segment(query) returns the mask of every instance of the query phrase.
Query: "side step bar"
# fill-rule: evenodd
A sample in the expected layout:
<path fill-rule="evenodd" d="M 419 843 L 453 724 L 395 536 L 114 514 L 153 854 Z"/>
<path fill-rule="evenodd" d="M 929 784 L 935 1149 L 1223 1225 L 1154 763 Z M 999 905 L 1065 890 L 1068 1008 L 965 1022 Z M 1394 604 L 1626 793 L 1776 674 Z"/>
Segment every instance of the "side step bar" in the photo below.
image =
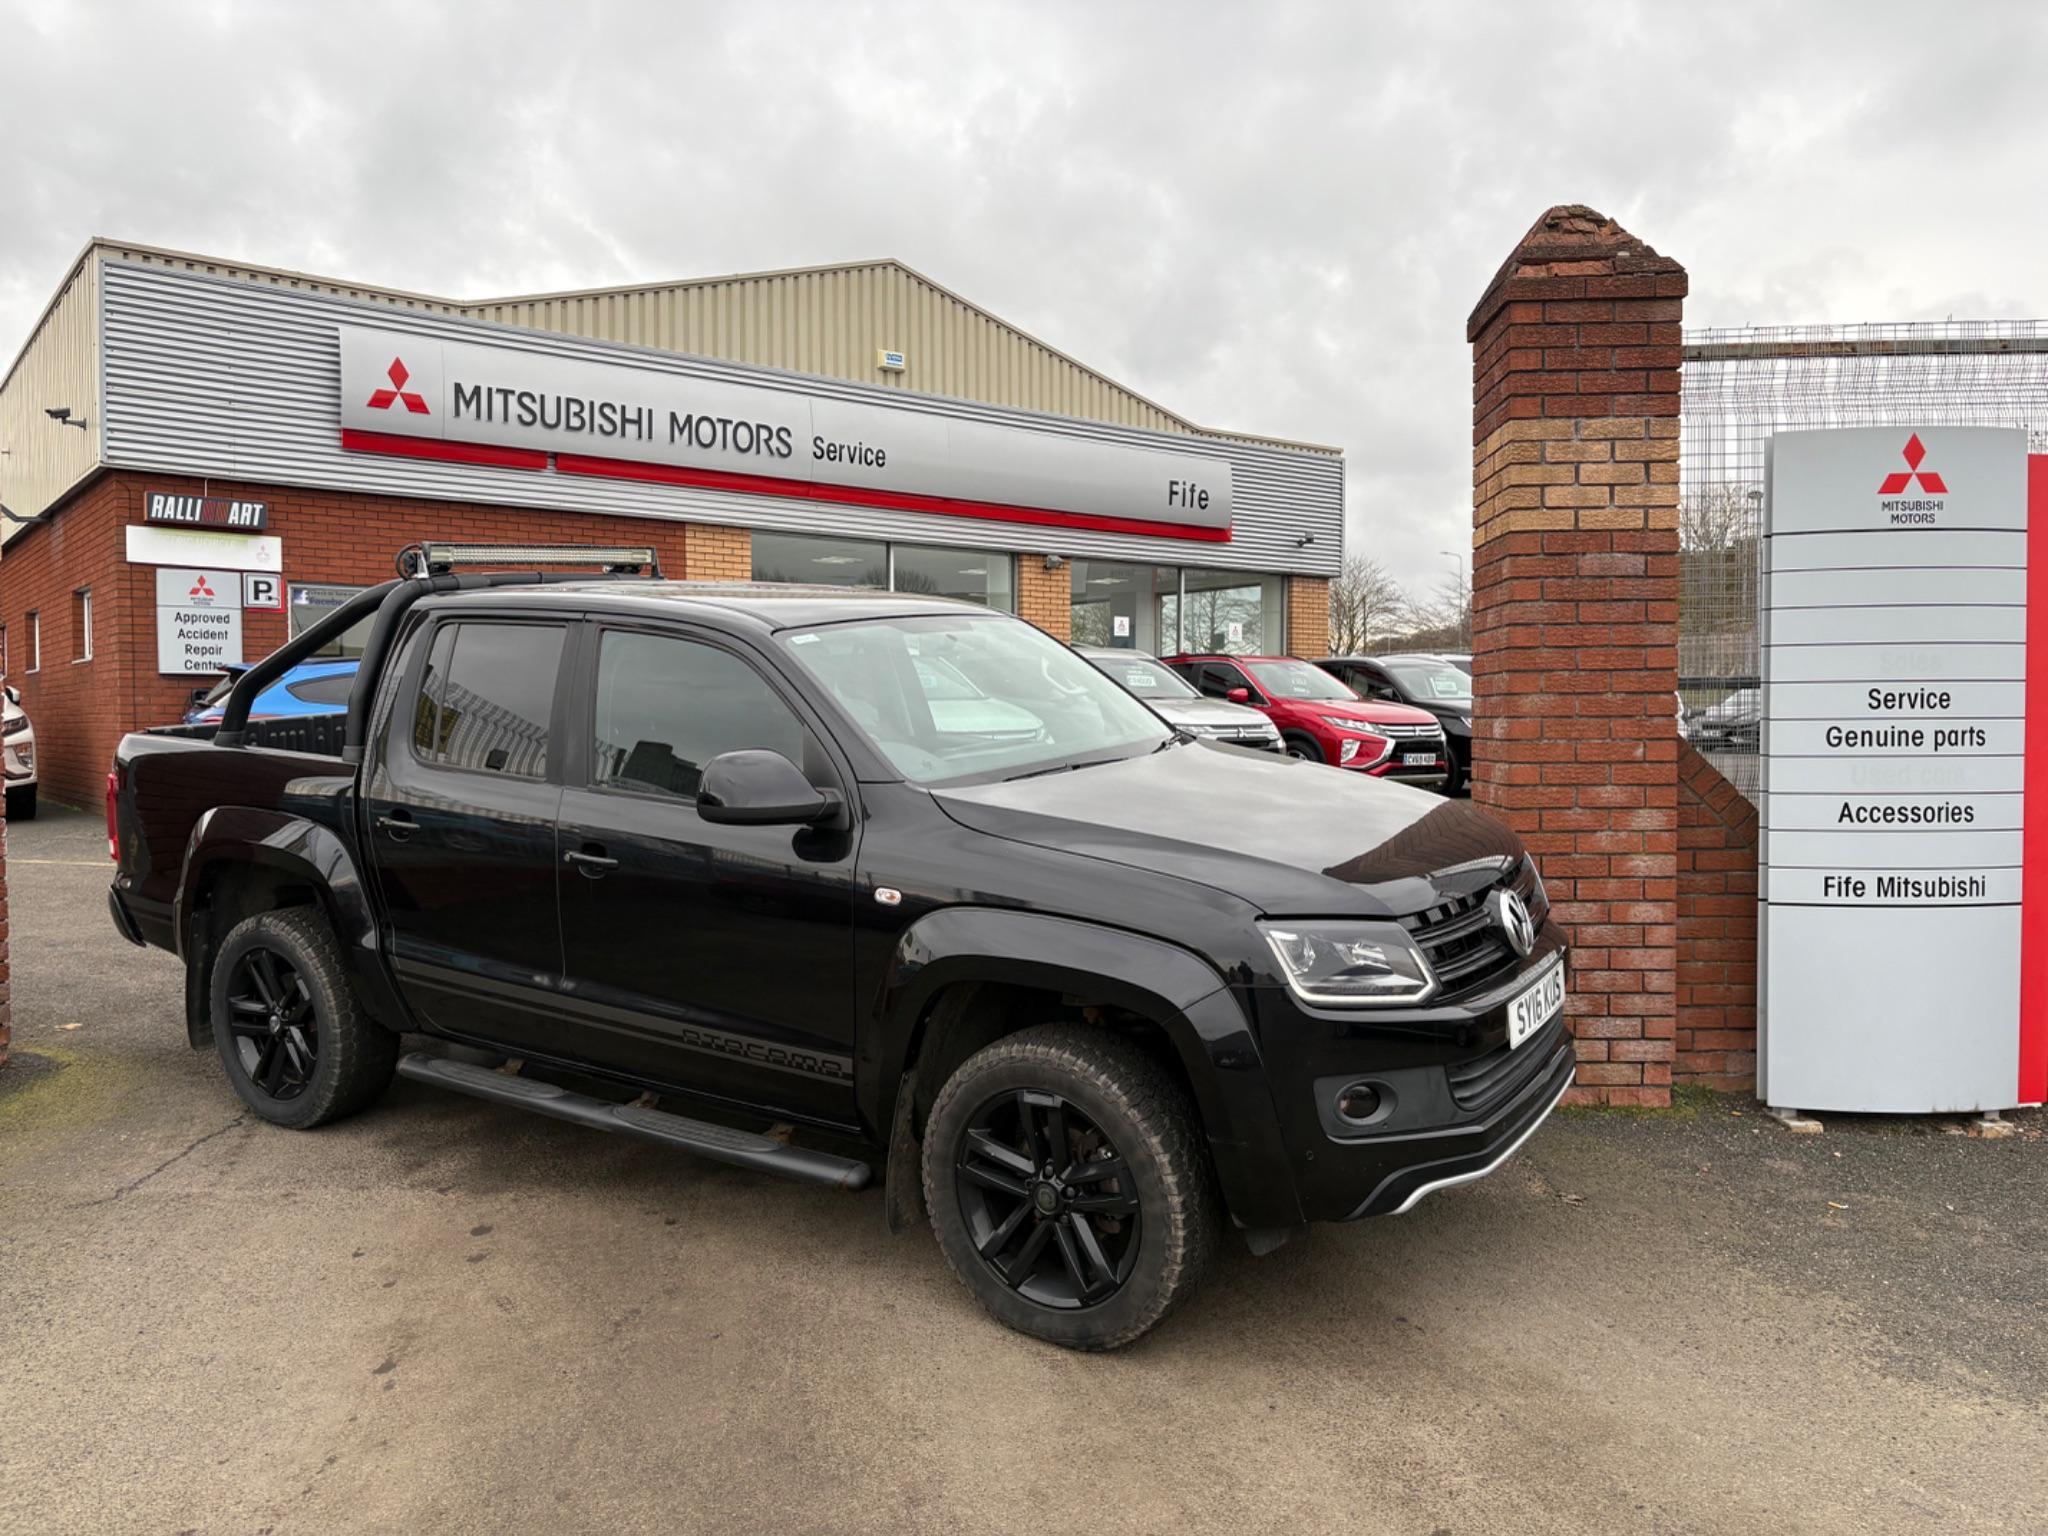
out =
<path fill-rule="evenodd" d="M 606 1131 L 631 1134 L 727 1163 L 851 1191 L 865 1188 L 873 1175 L 869 1165 L 812 1149 L 790 1146 L 763 1136 L 632 1104 L 623 1105 L 577 1093 L 551 1083 L 503 1074 L 488 1068 L 417 1051 L 402 1055 L 397 1068 L 400 1075 L 473 1096 Z"/>

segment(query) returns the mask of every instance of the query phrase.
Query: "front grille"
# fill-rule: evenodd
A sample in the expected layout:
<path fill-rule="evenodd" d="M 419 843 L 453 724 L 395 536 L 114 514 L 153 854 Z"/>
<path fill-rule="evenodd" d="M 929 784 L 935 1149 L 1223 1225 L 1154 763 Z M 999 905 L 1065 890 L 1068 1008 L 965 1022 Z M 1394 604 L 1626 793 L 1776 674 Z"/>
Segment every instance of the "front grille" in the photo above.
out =
<path fill-rule="evenodd" d="M 1501 1046 L 1479 1058 L 1445 1068 L 1454 1101 L 1467 1113 L 1484 1113 L 1519 1090 L 1548 1059 L 1564 1027 L 1561 1014 L 1518 1047 Z"/>
<path fill-rule="evenodd" d="M 1493 920 L 1486 903 L 1493 886 L 1479 892 L 1453 897 L 1435 906 L 1399 919 L 1429 962 L 1446 994 L 1454 994 L 1492 981 L 1512 970 L 1520 962 L 1502 929 Z M 1534 895 L 1535 879 L 1533 866 L 1525 859 L 1506 883 L 1527 901 L 1532 916 L 1539 925 L 1545 916 L 1545 904 Z"/>
<path fill-rule="evenodd" d="M 1430 738 L 1440 739 L 1444 733 L 1438 725 L 1375 724 L 1368 727 L 1371 732 L 1393 740 L 1418 740 Z"/>

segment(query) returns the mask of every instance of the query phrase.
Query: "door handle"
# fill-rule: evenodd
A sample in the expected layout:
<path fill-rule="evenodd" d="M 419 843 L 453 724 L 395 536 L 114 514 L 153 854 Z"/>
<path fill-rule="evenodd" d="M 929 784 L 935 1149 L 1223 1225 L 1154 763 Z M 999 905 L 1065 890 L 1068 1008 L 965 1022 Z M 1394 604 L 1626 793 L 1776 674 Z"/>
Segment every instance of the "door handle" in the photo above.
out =
<path fill-rule="evenodd" d="M 577 867 L 587 878 L 596 879 L 617 866 L 619 861 L 615 858 L 604 855 L 601 851 L 593 851 L 586 849 L 574 849 L 564 852 L 564 862 Z"/>
<path fill-rule="evenodd" d="M 402 812 L 398 812 L 378 816 L 375 823 L 378 828 L 384 831 L 396 840 L 402 841 L 418 829 L 417 824 L 410 816 Z"/>

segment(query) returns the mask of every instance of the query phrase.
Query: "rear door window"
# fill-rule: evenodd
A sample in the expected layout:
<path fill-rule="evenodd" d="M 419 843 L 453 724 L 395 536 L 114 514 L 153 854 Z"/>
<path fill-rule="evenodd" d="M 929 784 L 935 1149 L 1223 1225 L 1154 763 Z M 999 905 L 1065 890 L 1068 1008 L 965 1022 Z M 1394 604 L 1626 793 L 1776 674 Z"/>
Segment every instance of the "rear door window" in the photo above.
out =
<path fill-rule="evenodd" d="M 528 779 L 545 779 L 551 716 L 565 633 L 563 626 L 468 620 L 441 625 L 434 639 L 415 712 L 413 747 L 421 761 L 430 765 Z"/>

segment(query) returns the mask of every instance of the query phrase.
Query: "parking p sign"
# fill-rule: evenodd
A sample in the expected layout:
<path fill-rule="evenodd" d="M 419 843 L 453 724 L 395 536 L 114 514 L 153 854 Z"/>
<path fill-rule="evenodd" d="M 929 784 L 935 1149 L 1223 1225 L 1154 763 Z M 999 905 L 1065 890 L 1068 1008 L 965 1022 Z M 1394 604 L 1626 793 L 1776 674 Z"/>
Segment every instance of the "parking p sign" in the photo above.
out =
<path fill-rule="evenodd" d="M 242 605 L 244 609 L 281 612 L 285 607 L 284 589 L 281 575 L 267 572 L 244 572 L 242 578 Z"/>

